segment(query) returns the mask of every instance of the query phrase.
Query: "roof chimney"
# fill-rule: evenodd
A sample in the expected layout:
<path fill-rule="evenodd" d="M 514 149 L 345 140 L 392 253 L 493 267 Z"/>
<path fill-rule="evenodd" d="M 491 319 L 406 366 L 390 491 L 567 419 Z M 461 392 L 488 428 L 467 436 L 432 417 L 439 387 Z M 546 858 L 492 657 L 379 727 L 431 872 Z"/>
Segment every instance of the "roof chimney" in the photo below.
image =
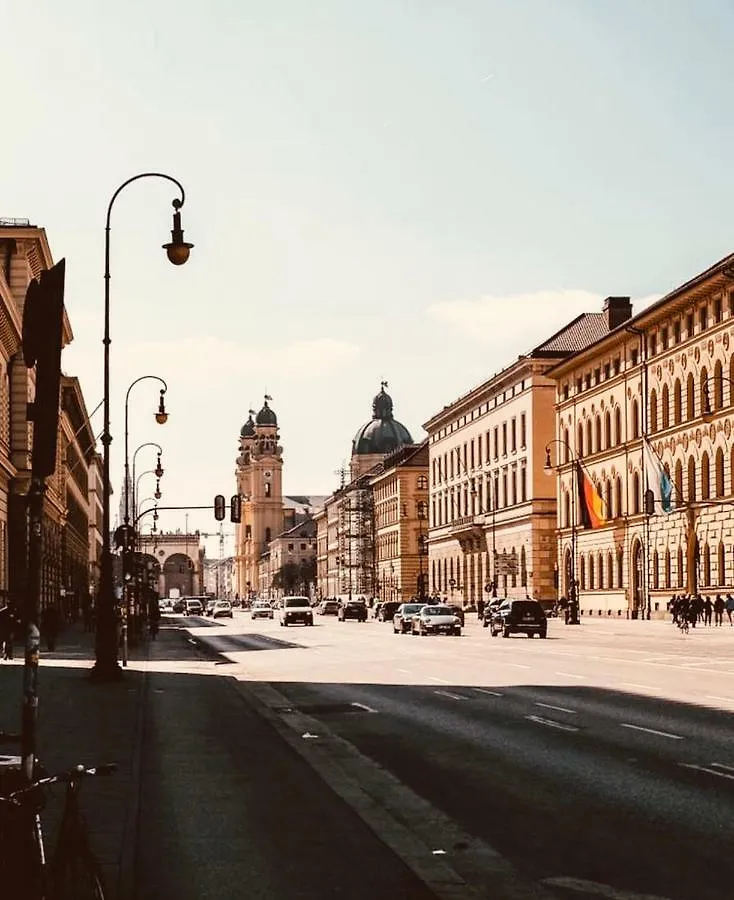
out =
<path fill-rule="evenodd" d="M 610 296 L 605 299 L 603 307 L 603 311 L 607 314 L 608 327 L 610 331 L 616 328 L 632 317 L 632 307 L 630 297 L 614 296 Z"/>

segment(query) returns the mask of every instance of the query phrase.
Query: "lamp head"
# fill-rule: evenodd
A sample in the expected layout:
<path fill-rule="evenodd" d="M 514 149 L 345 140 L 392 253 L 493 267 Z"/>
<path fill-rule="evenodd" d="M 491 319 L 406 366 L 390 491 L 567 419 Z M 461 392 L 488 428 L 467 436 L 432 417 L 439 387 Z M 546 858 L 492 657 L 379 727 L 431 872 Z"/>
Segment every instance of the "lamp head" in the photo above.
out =
<path fill-rule="evenodd" d="M 553 473 L 553 468 L 551 462 L 550 451 L 549 447 L 546 447 L 546 458 L 544 466 L 544 473 L 550 477 Z"/>
<path fill-rule="evenodd" d="M 173 220 L 173 225 L 171 233 L 172 241 L 161 246 L 166 250 L 169 261 L 174 265 L 178 266 L 183 264 L 188 260 L 191 248 L 195 245 L 185 242 L 183 229 L 181 228 L 180 200 L 173 200 L 174 209 Z"/>
<path fill-rule="evenodd" d="M 160 394 L 159 407 L 157 412 L 155 415 L 156 422 L 159 424 L 165 424 L 168 419 L 168 414 L 165 408 L 164 397 L 165 393 L 165 389 L 161 389 Z"/>
<path fill-rule="evenodd" d="M 161 465 L 160 455 L 157 461 L 156 470 L 155 468 L 154 473 L 158 479 L 162 478 L 164 471 Z"/>
<path fill-rule="evenodd" d="M 159 483 L 157 481 L 155 493 L 154 494 L 154 498 L 157 500 L 161 498 L 161 493 Z"/>

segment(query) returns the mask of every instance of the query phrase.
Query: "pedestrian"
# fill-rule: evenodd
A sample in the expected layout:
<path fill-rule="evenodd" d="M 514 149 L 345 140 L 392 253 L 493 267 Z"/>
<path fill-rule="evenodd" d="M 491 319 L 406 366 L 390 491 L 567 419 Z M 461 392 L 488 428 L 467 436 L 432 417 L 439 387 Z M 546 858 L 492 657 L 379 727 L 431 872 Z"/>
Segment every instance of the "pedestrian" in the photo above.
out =
<path fill-rule="evenodd" d="M 708 594 L 703 602 L 704 622 L 705 625 L 710 626 L 712 622 L 713 604 L 710 596 Z"/>
<path fill-rule="evenodd" d="M 54 651 L 59 630 L 59 621 L 60 617 L 58 608 L 53 605 L 48 605 L 43 610 L 41 617 L 41 629 L 45 638 L 48 651 Z"/>
<path fill-rule="evenodd" d="M 13 658 L 13 646 L 15 623 L 9 607 L 5 606 L 0 612 L 0 646 L 2 650 L 2 656 L 3 660 L 9 660 Z"/>
<path fill-rule="evenodd" d="M 715 625 L 719 626 L 723 625 L 723 614 L 725 607 L 725 603 L 721 594 L 717 594 L 714 603 L 714 609 Z"/>
<path fill-rule="evenodd" d="M 734 623 L 732 620 L 732 612 L 734 612 L 734 597 L 729 592 L 726 596 L 725 606 L 729 621 L 731 627 Z"/>

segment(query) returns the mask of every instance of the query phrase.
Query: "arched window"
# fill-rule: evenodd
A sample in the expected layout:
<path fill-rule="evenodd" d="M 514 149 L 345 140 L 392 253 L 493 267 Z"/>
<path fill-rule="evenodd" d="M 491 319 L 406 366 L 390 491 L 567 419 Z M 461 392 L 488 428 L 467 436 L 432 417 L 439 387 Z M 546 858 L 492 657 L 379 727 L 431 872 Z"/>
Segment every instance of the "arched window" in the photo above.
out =
<path fill-rule="evenodd" d="M 585 559 L 583 555 L 580 556 L 579 567 L 580 568 L 579 575 L 579 583 L 582 590 L 586 590 L 586 570 Z"/>
<path fill-rule="evenodd" d="M 663 586 L 666 590 L 672 588 L 671 569 L 671 556 L 669 548 L 666 548 L 665 559 L 664 584 Z"/>
<path fill-rule="evenodd" d="M 597 415 L 595 419 L 595 446 L 596 452 L 600 452 L 603 448 L 602 437 L 602 424 L 600 415 Z"/>
<path fill-rule="evenodd" d="M 566 491 L 564 491 L 564 527 L 571 527 L 570 498 L 570 494 Z"/>
<path fill-rule="evenodd" d="M 696 498 L 696 475 L 694 458 L 691 456 L 688 461 L 687 484 L 687 498 L 689 502 L 695 502 Z"/>
<path fill-rule="evenodd" d="M 604 443 L 605 449 L 611 448 L 612 444 L 612 433 L 611 416 L 608 409 L 605 414 L 604 427 Z"/>
<path fill-rule="evenodd" d="M 615 515 L 616 518 L 621 518 L 624 513 L 622 499 L 622 481 L 620 476 L 617 476 L 615 483 L 615 499 L 614 503 Z"/>
<path fill-rule="evenodd" d="M 586 451 L 587 455 L 592 455 L 594 451 L 593 440 L 593 432 L 592 421 L 590 417 L 586 424 Z"/>
<path fill-rule="evenodd" d="M 710 398 L 710 392 L 708 384 L 709 379 L 707 370 L 704 366 L 700 371 L 699 382 L 701 399 L 700 400 L 700 411 L 703 412 L 704 406 L 704 398 L 707 394 Z"/>
<path fill-rule="evenodd" d="M 711 586 L 711 567 L 710 550 L 708 544 L 704 544 L 702 557 L 703 561 L 703 586 Z"/>
<path fill-rule="evenodd" d="M 640 510 L 640 481 L 639 474 L 635 471 L 632 477 L 631 487 L 632 491 L 632 515 L 639 514 Z"/>
<path fill-rule="evenodd" d="M 684 565 L 684 559 L 682 547 L 679 545 L 677 555 L 677 586 L 681 589 L 684 585 L 685 580 Z"/>
<path fill-rule="evenodd" d="M 709 457 L 707 452 L 703 452 L 701 460 L 701 500 L 708 500 L 710 496 L 710 474 Z"/>
<path fill-rule="evenodd" d="M 593 553 L 589 553 L 589 589 L 593 591 L 596 587 L 595 580 L 595 561 Z"/>
<path fill-rule="evenodd" d="M 715 462 L 715 493 L 717 497 L 723 497 L 725 493 L 724 476 L 724 456 L 722 448 L 718 448 L 716 453 Z"/>
<path fill-rule="evenodd" d="M 718 571 L 717 584 L 721 586 L 726 585 L 725 568 L 725 550 L 723 542 L 719 542 L 717 555 L 718 557 Z"/>
<path fill-rule="evenodd" d="M 569 431 L 566 427 L 563 432 L 564 454 L 564 459 L 567 464 L 570 460 L 570 438 Z"/>
<path fill-rule="evenodd" d="M 670 425 L 670 404 L 669 389 L 667 384 L 665 384 L 662 389 L 661 410 L 661 425 L 662 429 L 667 429 Z"/>
<path fill-rule="evenodd" d="M 621 588 L 624 583 L 624 554 L 623 549 L 621 546 L 617 551 L 617 574 L 616 583 L 618 588 Z"/>
<path fill-rule="evenodd" d="M 658 429 L 658 419 L 657 398 L 657 394 L 655 388 L 650 392 L 649 403 L 649 432 L 654 434 Z"/>
<path fill-rule="evenodd" d="M 659 589 L 659 558 L 657 549 L 653 552 L 652 563 L 652 586 L 655 590 Z"/>
<path fill-rule="evenodd" d="M 615 445 L 619 445 L 623 442 L 622 431 L 622 418 L 620 405 L 615 408 Z"/>
<path fill-rule="evenodd" d="M 584 457 L 584 439 L 583 424 L 579 422 L 577 429 L 577 457 Z"/>
<path fill-rule="evenodd" d="M 639 409 L 639 404 L 637 398 L 634 398 L 631 405 L 631 439 L 637 439 L 640 434 Z"/>
<path fill-rule="evenodd" d="M 675 486 L 672 499 L 675 506 L 680 506 L 683 500 L 684 493 L 683 492 L 683 469 L 681 461 L 678 460 L 675 465 L 675 473 L 674 482 Z"/>
<path fill-rule="evenodd" d="M 681 424 L 682 420 L 682 388 L 680 379 L 676 379 L 674 386 L 674 424 L 677 425 Z"/>
<path fill-rule="evenodd" d="M 604 569 L 604 562 L 603 555 L 601 551 L 599 551 L 597 561 L 598 585 L 598 589 L 604 589 L 607 585 L 605 584 Z"/>
<path fill-rule="evenodd" d="M 689 373 L 687 380 L 686 399 L 686 416 L 687 420 L 692 420 L 695 416 L 695 385 L 693 373 Z"/>
<path fill-rule="evenodd" d="M 611 551 L 608 551 L 607 556 L 607 587 L 611 589 L 611 588 L 615 587 L 614 580 L 614 570 L 613 557 Z"/>
<path fill-rule="evenodd" d="M 604 498 L 606 506 L 606 516 L 610 519 L 614 518 L 612 503 L 612 489 L 611 480 L 606 480 L 604 484 Z"/>

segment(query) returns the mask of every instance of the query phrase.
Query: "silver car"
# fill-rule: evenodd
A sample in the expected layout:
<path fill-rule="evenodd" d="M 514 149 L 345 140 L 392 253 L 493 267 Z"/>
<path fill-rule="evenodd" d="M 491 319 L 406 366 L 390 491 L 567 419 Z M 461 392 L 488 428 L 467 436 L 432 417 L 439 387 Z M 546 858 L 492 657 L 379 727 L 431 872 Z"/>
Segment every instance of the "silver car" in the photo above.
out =
<path fill-rule="evenodd" d="M 255 601 L 250 608 L 251 619 L 265 618 L 274 619 L 274 610 L 267 601 Z"/>

